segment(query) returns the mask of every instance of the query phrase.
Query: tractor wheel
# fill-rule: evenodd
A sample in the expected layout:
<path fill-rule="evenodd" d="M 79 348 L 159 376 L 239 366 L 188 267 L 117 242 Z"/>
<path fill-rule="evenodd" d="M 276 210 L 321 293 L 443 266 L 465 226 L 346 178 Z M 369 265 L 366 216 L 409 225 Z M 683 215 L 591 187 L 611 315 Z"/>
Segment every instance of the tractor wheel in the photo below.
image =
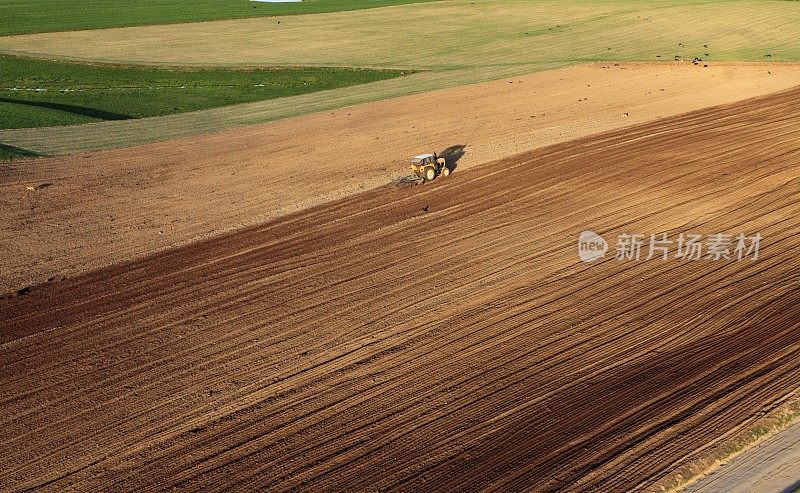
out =
<path fill-rule="evenodd" d="M 443 166 L 441 173 L 444 177 L 446 177 L 450 175 L 451 171 L 448 166 Z"/>
<path fill-rule="evenodd" d="M 425 181 L 430 181 L 434 180 L 436 176 L 436 172 L 434 168 L 432 167 L 426 167 L 424 171 L 424 177 Z"/>

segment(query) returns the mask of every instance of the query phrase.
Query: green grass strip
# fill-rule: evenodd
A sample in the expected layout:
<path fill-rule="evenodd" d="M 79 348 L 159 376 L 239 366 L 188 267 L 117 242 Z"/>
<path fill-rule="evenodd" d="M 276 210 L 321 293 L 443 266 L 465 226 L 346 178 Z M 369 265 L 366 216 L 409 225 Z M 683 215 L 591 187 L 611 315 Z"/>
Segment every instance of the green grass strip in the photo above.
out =
<path fill-rule="evenodd" d="M 162 68 L 83 64 L 0 56 L 0 129 L 44 127 L 103 121 L 132 119 L 193 111 L 210 108 L 304 94 L 394 78 L 409 71 L 314 67 L 308 68 L 227 69 L 223 68 Z"/>

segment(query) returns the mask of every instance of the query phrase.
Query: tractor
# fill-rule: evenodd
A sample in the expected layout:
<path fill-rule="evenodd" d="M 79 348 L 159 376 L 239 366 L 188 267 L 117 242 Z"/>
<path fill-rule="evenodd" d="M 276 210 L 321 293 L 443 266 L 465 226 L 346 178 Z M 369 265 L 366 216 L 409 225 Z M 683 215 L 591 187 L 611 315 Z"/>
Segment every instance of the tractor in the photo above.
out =
<path fill-rule="evenodd" d="M 444 158 L 439 157 L 435 154 L 421 154 L 416 156 L 411 159 L 411 170 L 416 176 L 427 182 L 432 181 L 440 174 L 445 177 L 449 175 L 451 171 L 447 165 Z"/>

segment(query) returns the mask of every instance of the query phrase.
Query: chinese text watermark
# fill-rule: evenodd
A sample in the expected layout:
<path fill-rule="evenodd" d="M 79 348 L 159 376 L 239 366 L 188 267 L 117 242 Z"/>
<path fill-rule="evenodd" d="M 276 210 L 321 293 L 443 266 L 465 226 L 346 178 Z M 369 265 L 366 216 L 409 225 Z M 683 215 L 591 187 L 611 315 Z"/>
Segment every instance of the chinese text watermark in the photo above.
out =
<path fill-rule="evenodd" d="M 720 261 L 741 261 L 747 259 L 754 261 L 758 259 L 762 237 L 760 233 L 750 235 L 743 233 L 736 234 L 716 233 L 706 235 L 694 233 L 682 233 L 671 236 L 667 233 L 651 234 L 640 234 L 622 233 L 617 235 L 614 247 L 614 258 L 621 261 L 633 261 L 657 259 L 665 260 L 676 259 L 687 261 L 709 260 Z M 609 243 L 600 235 L 591 231 L 582 231 L 578 239 L 578 251 L 580 259 L 584 262 L 590 262 L 603 258 L 609 250 Z"/>

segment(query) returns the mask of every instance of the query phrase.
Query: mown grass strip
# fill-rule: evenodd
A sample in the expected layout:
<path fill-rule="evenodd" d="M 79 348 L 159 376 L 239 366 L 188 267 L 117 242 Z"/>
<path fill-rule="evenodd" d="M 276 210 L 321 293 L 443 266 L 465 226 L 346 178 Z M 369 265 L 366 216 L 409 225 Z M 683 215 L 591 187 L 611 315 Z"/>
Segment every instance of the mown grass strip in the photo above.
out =
<path fill-rule="evenodd" d="M 401 70 L 368 70 L 324 67 L 236 69 L 214 68 L 162 68 L 83 64 L 0 56 L 0 129 L 56 126 L 101 121 L 131 119 L 180 113 L 235 104 L 297 95 L 394 78 L 409 73 Z"/>
<path fill-rule="evenodd" d="M 295 3 L 267 3 L 244 0 L 128 0 L 124 2 L 117 0 L 76 0 L 67 2 L 63 0 L 6 0 L 0 3 L 0 36 L 18 34 L 122 27 L 260 17 L 337 12 L 434 1 L 438 0 L 306 0 Z"/>

